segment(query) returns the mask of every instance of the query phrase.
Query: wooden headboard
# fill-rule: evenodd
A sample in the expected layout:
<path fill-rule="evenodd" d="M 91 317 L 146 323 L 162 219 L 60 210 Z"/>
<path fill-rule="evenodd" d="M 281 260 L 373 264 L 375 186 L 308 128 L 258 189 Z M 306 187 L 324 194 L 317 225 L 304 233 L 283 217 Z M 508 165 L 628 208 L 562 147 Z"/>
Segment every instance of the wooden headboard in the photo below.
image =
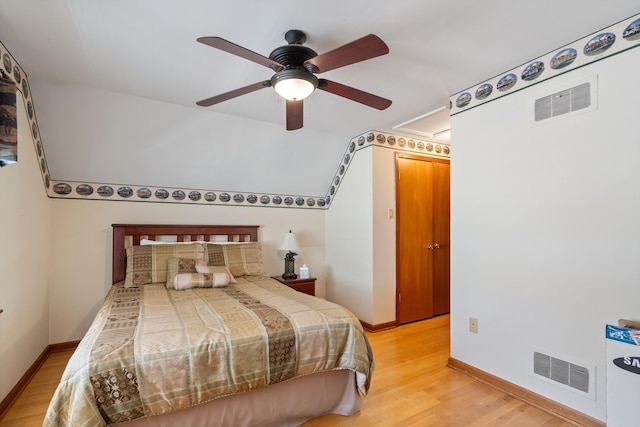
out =
<path fill-rule="evenodd" d="M 150 224 L 112 224 L 113 234 L 112 285 L 125 279 L 126 271 L 126 248 L 133 245 L 139 245 L 141 239 L 155 240 L 160 236 L 175 237 L 176 242 L 193 241 L 210 241 L 251 242 L 258 241 L 258 226 L 252 225 L 172 225 Z"/>

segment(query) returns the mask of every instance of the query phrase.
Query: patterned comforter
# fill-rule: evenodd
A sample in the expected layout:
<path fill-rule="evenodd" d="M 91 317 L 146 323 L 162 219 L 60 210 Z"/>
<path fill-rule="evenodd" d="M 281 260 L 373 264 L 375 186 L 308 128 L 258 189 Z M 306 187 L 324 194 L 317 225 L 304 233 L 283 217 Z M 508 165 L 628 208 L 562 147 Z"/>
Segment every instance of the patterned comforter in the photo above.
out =
<path fill-rule="evenodd" d="M 224 288 L 196 288 L 183 291 L 168 290 L 163 284 L 153 284 L 135 288 L 113 287 L 86 335 L 70 360 L 52 400 L 43 425 L 54 426 L 106 425 L 166 413 L 228 395 L 251 390 L 316 372 L 340 369 L 353 370 L 356 374 L 358 388 L 363 395 L 367 393 L 374 363 L 371 349 L 358 320 L 352 313 L 340 306 L 293 290 L 266 276 L 237 277 L 238 283 Z"/>

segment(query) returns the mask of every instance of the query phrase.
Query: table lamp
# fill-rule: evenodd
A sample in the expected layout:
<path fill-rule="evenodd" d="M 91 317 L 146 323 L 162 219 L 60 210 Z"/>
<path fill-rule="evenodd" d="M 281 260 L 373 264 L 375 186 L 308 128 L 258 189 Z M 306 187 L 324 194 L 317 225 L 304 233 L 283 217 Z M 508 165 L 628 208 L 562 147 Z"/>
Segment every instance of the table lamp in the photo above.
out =
<path fill-rule="evenodd" d="M 291 230 L 287 233 L 286 233 L 282 242 L 278 249 L 282 251 L 286 251 L 285 260 L 285 270 L 282 276 L 284 280 L 285 279 L 296 279 L 295 268 L 294 264 L 295 262 L 294 257 L 296 256 L 299 249 L 294 232 L 293 234 Z"/>

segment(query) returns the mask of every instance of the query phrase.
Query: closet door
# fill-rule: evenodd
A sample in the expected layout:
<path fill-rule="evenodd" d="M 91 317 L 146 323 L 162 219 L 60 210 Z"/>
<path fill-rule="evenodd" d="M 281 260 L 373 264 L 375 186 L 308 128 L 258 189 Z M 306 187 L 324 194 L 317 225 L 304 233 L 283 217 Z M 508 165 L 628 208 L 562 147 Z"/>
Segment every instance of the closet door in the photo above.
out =
<path fill-rule="evenodd" d="M 441 163 L 433 163 L 433 192 L 434 196 L 433 207 L 433 229 L 434 249 L 432 250 L 433 264 L 433 314 L 438 315 L 450 312 L 450 190 L 450 168 L 449 164 Z"/>
<path fill-rule="evenodd" d="M 429 318 L 449 311 L 449 162 L 420 156 L 398 154 L 396 158 L 396 278 L 396 319 L 399 324 Z"/>

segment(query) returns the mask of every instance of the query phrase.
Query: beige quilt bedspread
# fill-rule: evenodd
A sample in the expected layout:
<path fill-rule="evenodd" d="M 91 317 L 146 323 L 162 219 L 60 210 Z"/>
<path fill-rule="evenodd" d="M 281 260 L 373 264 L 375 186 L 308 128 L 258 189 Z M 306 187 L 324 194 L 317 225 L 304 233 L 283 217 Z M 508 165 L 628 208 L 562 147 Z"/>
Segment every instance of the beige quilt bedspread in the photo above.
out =
<path fill-rule="evenodd" d="M 237 278 L 238 282 L 225 288 L 199 288 L 182 291 L 169 290 L 162 284 L 152 284 L 137 288 L 113 287 L 86 335 L 70 360 L 46 415 L 43 426 L 95 426 L 117 423 L 170 412 L 227 395 L 248 391 L 311 373 L 339 369 L 348 369 L 356 372 L 358 389 L 363 395 L 367 393 L 374 364 L 372 352 L 358 319 L 343 307 L 293 290 L 268 277 L 251 276 Z"/>

